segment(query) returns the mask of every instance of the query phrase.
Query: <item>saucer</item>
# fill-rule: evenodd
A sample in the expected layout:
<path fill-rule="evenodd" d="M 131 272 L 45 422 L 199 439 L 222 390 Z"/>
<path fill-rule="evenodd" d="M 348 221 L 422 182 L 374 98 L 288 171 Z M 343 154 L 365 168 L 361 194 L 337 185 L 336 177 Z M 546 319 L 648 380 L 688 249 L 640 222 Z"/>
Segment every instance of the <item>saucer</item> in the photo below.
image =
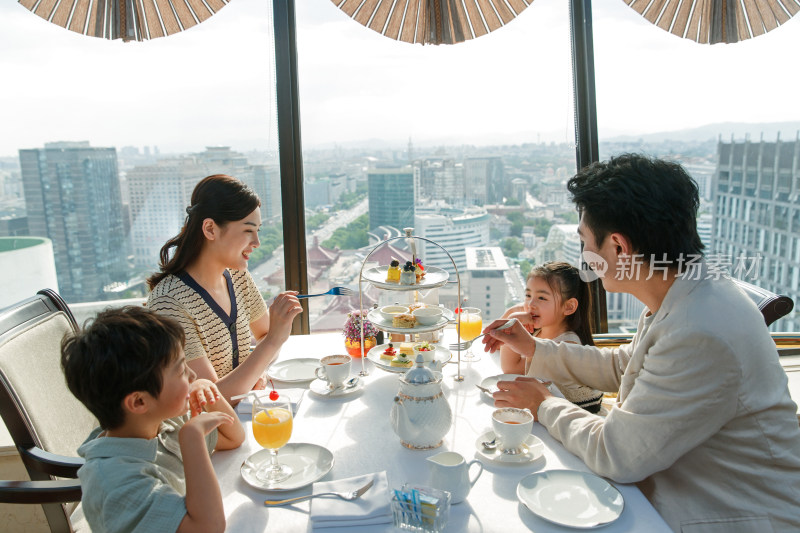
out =
<path fill-rule="evenodd" d="M 309 390 L 317 395 L 324 397 L 331 398 L 345 397 L 353 394 L 363 389 L 364 387 L 364 380 L 360 377 L 355 384 L 347 389 L 343 388 L 335 390 L 330 390 L 329 387 L 328 382 L 320 379 L 316 379 L 310 383 Z"/>
<path fill-rule="evenodd" d="M 266 449 L 261 450 L 251 455 L 243 462 L 240 470 L 243 480 L 254 488 L 267 491 L 292 491 L 306 486 L 322 478 L 332 469 L 334 462 L 333 454 L 327 449 L 319 445 L 307 443 L 289 443 L 278 450 L 278 461 L 291 467 L 293 471 L 289 478 L 275 484 L 269 484 L 259 481 L 255 474 L 259 465 L 270 460 L 270 451 Z"/>
<path fill-rule="evenodd" d="M 492 430 L 484 433 L 476 440 L 475 445 L 479 455 L 484 458 L 498 464 L 514 465 L 517 464 L 527 464 L 536 460 L 542 456 L 544 451 L 544 444 L 539 438 L 531 434 L 526 439 L 523 445 L 524 453 L 513 455 L 506 454 L 501 451 L 499 447 L 493 450 L 488 450 L 483 447 L 482 443 L 486 441 L 490 441 L 495 438 L 495 434 Z"/>
<path fill-rule="evenodd" d="M 624 508 L 624 501 L 620 492 L 610 483 L 596 475 L 586 472 L 563 470 L 551 470 L 528 475 L 520 481 L 517 488 L 517 494 L 519 501 L 535 514 L 549 522 L 575 528 L 587 529 L 602 527 L 617 520 L 621 515 Z"/>
<path fill-rule="evenodd" d="M 275 380 L 287 383 L 299 383 L 308 382 L 316 379 L 315 369 L 320 366 L 320 360 L 312 358 L 297 358 L 283 361 L 277 362 L 270 366 L 267 371 L 267 375 L 271 378 Z"/>

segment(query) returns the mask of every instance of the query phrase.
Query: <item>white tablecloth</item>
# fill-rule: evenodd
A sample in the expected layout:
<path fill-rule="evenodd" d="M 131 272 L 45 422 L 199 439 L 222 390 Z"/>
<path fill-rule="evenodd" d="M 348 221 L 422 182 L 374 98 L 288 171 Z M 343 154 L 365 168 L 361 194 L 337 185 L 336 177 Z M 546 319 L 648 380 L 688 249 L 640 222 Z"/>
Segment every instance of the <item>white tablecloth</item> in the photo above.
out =
<path fill-rule="evenodd" d="M 430 479 L 427 458 L 441 451 L 457 451 L 469 461 L 477 457 L 475 442 L 480 434 L 491 429 L 490 417 L 493 407 L 483 399 L 475 385 L 487 377 L 501 373 L 496 356 L 481 352 L 481 360 L 475 363 L 462 363 L 463 382 L 455 382 L 456 364 L 447 364 L 444 370 L 445 393 L 453 410 L 453 423 L 440 448 L 428 451 L 414 451 L 404 448 L 390 426 L 389 415 L 393 399 L 398 389 L 398 374 L 388 373 L 365 361 L 369 373 L 363 391 L 342 399 L 323 399 L 307 391 L 296 416 L 291 442 L 307 442 L 324 446 L 333 453 L 335 462 L 332 470 L 322 480 L 327 481 L 386 470 L 390 488 L 398 488 L 405 482 L 426 485 Z M 525 465 L 503 466 L 481 459 L 485 469 L 464 503 L 451 506 L 447 532 L 515 532 L 527 529 L 538 532 L 563 532 L 571 529 L 549 523 L 533 514 L 517 500 L 516 490 L 519 480 L 533 472 L 555 469 L 589 470 L 584 463 L 565 449 L 547 433 L 545 428 L 535 422 L 533 433 L 545 442 L 544 458 Z M 246 457 L 261 449 L 252 436 L 247 421 L 247 441 L 237 450 L 215 453 L 212 460 L 221 485 L 227 519 L 227 530 L 235 533 L 258 532 L 311 532 L 308 501 L 284 508 L 266 508 L 262 501 L 310 494 L 311 486 L 287 493 L 263 492 L 250 487 L 240 477 L 240 466 Z M 613 483 L 624 496 L 624 510 L 619 520 L 601 529 L 605 532 L 668 532 L 669 528 L 635 485 Z M 343 338 L 339 333 L 292 337 L 281 350 L 280 361 L 297 357 L 317 357 L 344 352 Z M 395 531 L 391 524 L 346 529 L 350 531 L 380 532 Z M 353 359 L 353 374 L 361 370 L 361 360 Z M 449 343 L 454 332 L 447 331 L 445 337 Z M 335 533 L 343 529 L 320 530 Z"/>

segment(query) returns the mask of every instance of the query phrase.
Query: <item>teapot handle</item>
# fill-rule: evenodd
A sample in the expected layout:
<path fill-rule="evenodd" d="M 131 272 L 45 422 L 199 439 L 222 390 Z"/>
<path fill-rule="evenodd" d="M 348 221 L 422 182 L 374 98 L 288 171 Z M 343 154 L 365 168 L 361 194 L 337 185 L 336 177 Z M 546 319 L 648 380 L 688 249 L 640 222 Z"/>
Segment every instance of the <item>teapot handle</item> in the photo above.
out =
<path fill-rule="evenodd" d="M 481 475 L 483 471 L 484 467 L 482 463 L 481 462 L 477 460 L 472 460 L 474 461 L 469 462 L 467 466 L 467 472 L 473 465 L 477 464 L 480 467 L 477 473 L 477 474 L 473 480 L 470 480 L 470 486 L 474 486 L 478 479 Z"/>

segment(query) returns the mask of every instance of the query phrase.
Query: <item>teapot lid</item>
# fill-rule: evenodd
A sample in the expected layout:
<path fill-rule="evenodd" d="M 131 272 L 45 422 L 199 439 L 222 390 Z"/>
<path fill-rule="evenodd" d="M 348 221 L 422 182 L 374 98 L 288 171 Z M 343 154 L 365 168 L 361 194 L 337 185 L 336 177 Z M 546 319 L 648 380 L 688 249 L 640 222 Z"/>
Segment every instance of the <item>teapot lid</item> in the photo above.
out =
<path fill-rule="evenodd" d="M 437 381 L 437 379 L 432 371 L 424 366 L 424 360 L 421 354 L 417 356 L 415 367 L 408 370 L 403 379 L 406 383 L 413 384 L 425 384 Z"/>

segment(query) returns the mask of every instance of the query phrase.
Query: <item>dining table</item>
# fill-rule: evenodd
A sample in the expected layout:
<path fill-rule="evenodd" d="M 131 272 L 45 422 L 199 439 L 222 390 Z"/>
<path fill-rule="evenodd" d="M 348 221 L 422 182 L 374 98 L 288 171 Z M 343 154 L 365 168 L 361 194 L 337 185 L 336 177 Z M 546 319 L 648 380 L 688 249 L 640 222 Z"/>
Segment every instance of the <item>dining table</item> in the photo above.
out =
<path fill-rule="evenodd" d="M 364 368 L 368 373 L 353 393 L 336 397 L 320 395 L 309 389 L 309 383 L 285 383 L 273 380 L 276 391 L 291 389 L 295 397 L 300 389 L 302 399 L 297 407 L 289 443 L 309 443 L 323 447 L 333 454 L 333 467 L 319 480 L 335 486 L 337 480 L 385 471 L 390 491 L 407 483 L 419 486 L 430 486 L 431 464 L 426 459 L 442 451 L 452 451 L 461 454 L 467 462 L 478 459 L 483 466 L 483 471 L 462 503 L 451 505 L 445 532 L 566 532 L 574 529 L 543 519 L 518 500 L 517 489 L 520 480 L 531 474 L 557 470 L 591 472 L 582 460 L 568 451 L 536 421 L 531 432 L 544 443 L 543 455 L 534 461 L 517 464 L 498 463 L 482 456 L 479 450 L 481 436 L 491 430 L 492 400 L 476 386 L 486 378 L 502 374 L 498 354 L 483 353 L 479 340 L 473 350 L 480 355 L 479 361 L 461 362 L 458 381 L 457 351 L 442 369 L 442 382 L 444 394 L 452 410 L 452 423 L 438 449 L 415 450 L 404 447 L 390 424 L 390 412 L 399 387 L 400 374 L 387 371 L 367 360 L 352 358 L 351 373 L 354 377 Z M 392 523 L 315 529 L 310 517 L 310 500 L 279 507 L 266 507 L 264 501 L 311 494 L 312 484 L 286 492 L 262 491 L 245 481 L 241 472 L 246 459 L 262 449 L 253 437 L 250 416 L 240 410 L 240 417 L 247 433 L 246 441 L 237 449 L 213 453 L 212 460 L 222 491 L 228 531 L 240 533 L 255 532 L 380 532 L 397 531 Z M 636 485 L 607 481 L 621 493 L 624 506 L 618 518 L 600 528 L 606 533 L 671 531 Z M 297 359 L 305 360 L 346 353 L 341 332 L 291 336 L 281 349 L 275 365 Z M 445 329 L 440 344 L 445 346 L 456 340 L 454 329 Z"/>

